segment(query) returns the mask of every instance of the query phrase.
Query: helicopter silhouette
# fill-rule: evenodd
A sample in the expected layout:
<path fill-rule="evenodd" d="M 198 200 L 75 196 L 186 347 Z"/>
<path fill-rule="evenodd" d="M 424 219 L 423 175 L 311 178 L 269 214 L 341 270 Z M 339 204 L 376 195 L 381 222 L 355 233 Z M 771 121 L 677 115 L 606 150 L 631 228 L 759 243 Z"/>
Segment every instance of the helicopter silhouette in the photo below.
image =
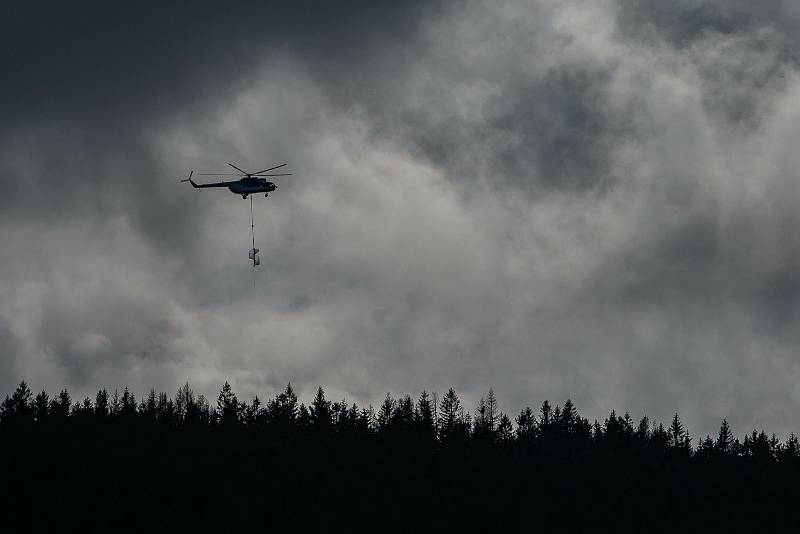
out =
<path fill-rule="evenodd" d="M 198 176 L 241 176 L 239 180 L 234 180 L 203 184 L 197 184 L 192 179 L 194 171 L 190 171 L 189 178 L 180 180 L 183 182 L 190 182 L 194 188 L 219 188 L 224 187 L 229 189 L 233 193 L 241 195 L 244 200 L 251 194 L 264 193 L 266 196 L 277 189 L 277 185 L 271 181 L 267 181 L 265 177 L 288 176 L 292 173 L 263 174 L 288 165 L 284 163 L 255 173 L 249 173 L 231 163 L 227 164 L 242 174 L 208 173 L 198 173 Z"/>

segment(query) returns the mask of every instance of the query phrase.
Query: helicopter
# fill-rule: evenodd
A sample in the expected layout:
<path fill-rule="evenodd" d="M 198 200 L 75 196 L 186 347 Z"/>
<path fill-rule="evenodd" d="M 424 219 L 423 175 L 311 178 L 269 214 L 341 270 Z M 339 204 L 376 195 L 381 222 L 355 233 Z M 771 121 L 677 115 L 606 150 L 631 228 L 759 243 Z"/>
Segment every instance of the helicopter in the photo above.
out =
<path fill-rule="evenodd" d="M 288 165 L 285 163 L 253 173 L 248 173 L 232 163 L 227 164 L 242 174 L 208 173 L 198 173 L 198 176 L 241 176 L 239 180 L 234 180 L 203 184 L 197 184 L 192 179 L 194 171 L 190 171 L 188 179 L 182 179 L 181 182 L 190 182 L 194 188 L 205 188 L 226 187 L 233 193 L 240 194 L 244 200 L 251 194 L 260 193 L 264 192 L 266 197 L 271 192 L 277 190 L 277 186 L 274 182 L 267 181 L 265 177 L 286 176 L 293 175 L 290 173 L 264 174 Z"/>

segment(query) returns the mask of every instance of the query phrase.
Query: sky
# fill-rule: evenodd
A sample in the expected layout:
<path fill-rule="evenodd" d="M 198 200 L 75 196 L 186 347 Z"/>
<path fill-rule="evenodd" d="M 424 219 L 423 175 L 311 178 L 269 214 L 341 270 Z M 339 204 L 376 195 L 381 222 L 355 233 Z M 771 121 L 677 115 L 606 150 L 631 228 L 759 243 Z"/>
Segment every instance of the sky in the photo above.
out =
<path fill-rule="evenodd" d="M 227 379 L 241 398 L 269 398 L 291 382 L 306 401 L 321 384 L 331 398 L 376 405 L 385 396 L 455 388 L 469 410 L 492 387 L 505 413 L 571 398 L 585 417 L 602 420 L 611 410 L 665 422 L 677 411 L 695 438 L 715 433 L 724 417 L 739 435 L 756 427 L 785 436 L 800 429 L 800 180 L 800 6 L 791 0 L 591 0 L 200 2 L 196 3 L 20 2 L 6 8 L 0 29 L 0 393 L 8 393 L 24 378 L 35 391 L 69 389 L 75 399 L 105 388 L 172 392 L 185 381 L 212 399 Z M 250 261 L 250 202 L 223 190 L 195 190 L 179 182 L 189 172 L 226 172 L 227 161 L 252 171 L 288 162 L 275 194 L 254 197 L 255 236 L 262 263 L 253 273 Z"/>

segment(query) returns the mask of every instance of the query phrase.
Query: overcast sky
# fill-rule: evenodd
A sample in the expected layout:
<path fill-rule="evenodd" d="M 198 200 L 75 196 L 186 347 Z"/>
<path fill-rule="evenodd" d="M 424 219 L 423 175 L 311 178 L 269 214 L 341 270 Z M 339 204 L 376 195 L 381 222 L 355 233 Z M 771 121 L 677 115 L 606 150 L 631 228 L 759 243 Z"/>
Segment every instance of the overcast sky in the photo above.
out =
<path fill-rule="evenodd" d="M 291 381 L 306 400 L 321 383 L 332 398 L 375 404 L 385 395 L 457 388 L 468 409 L 492 386 L 506 412 L 572 398 L 583 415 L 602 420 L 611 409 L 664 421 L 679 411 L 695 438 L 714 432 L 726 417 L 739 435 L 757 426 L 782 436 L 800 429 L 800 149 L 800 8 L 795 0 L 551 0 L 294 2 L 196 3 L 184 8 L 162 3 L 44 2 L 7 5 L 0 23 L 0 388 L 4 395 L 24 378 L 35 390 L 69 388 L 75 398 L 94 394 L 99 387 L 173 391 L 186 380 L 212 399 L 226 379 L 243 398 L 271 396 Z M 190 170 L 226 172 L 226 161 L 253 171 L 286 162 L 294 176 L 280 179 L 274 195 L 254 197 L 256 243 L 263 259 L 253 278 L 250 261 L 249 202 L 224 190 L 196 191 L 179 182 Z"/>

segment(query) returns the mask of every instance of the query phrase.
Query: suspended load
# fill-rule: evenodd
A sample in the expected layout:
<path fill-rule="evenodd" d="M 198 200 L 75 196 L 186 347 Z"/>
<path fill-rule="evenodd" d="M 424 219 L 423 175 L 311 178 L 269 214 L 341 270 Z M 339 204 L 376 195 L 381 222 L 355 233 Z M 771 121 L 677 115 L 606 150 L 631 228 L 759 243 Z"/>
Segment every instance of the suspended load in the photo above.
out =
<path fill-rule="evenodd" d="M 260 265 L 260 259 L 258 255 L 259 251 L 259 249 L 258 248 L 254 248 L 249 251 L 249 259 L 253 261 L 253 265 L 254 267 L 258 265 Z"/>

